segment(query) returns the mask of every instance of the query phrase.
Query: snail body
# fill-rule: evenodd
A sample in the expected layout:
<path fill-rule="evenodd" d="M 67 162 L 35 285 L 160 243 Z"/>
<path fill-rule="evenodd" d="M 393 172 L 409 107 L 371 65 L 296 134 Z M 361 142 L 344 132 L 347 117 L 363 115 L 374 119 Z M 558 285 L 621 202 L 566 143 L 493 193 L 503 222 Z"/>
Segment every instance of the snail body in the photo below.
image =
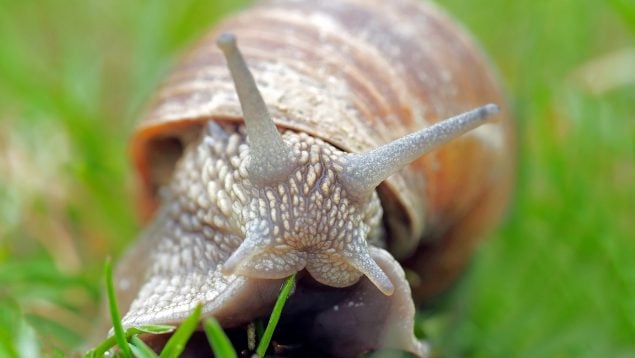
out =
<path fill-rule="evenodd" d="M 422 303 L 449 285 L 467 259 L 477 239 L 497 220 L 504 206 L 511 179 L 511 129 L 504 100 L 484 58 L 461 30 L 433 5 L 406 0 L 388 3 L 350 0 L 320 2 L 283 0 L 266 2 L 223 22 L 190 51 L 159 91 L 147 115 L 133 138 L 132 151 L 142 184 L 141 209 L 151 223 L 119 265 L 116 284 L 125 315 L 123 325 L 178 323 L 200 302 L 206 315 L 215 316 L 226 327 L 240 326 L 267 313 L 277 294 L 280 280 L 298 271 L 303 274 L 288 310 L 299 315 L 311 312 L 316 323 L 307 324 L 307 334 L 331 342 L 343 338 L 338 329 L 342 317 L 368 323 L 364 334 L 349 333 L 347 348 L 325 350 L 330 354 L 346 356 L 390 346 L 423 355 L 426 349 L 412 335 L 415 303 Z M 406 282 L 404 268 L 416 279 Z M 345 299 L 354 304 L 338 309 Z"/>

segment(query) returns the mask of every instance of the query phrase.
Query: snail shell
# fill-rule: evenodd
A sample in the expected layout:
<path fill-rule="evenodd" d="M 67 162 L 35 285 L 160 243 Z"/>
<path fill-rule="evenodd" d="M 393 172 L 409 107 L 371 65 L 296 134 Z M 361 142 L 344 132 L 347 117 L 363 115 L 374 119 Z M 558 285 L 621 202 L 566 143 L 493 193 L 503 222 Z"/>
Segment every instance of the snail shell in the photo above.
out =
<path fill-rule="evenodd" d="M 366 179 L 360 175 L 341 188 L 351 203 L 362 197 L 366 200 L 358 216 L 368 227 L 369 268 L 359 269 L 372 283 L 353 275 L 340 285 L 311 271 L 311 276 L 328 286 L 342 286 L 370 307 L 383 300 L 393 307 L 404 307 L 400 315 L 389 309 L 382 319 L 402 320 L 407 337 L 373 346 L 351 347 L 351 355 L 388 345 L 423 354 L 412 335 L 413 303 L 423 303 L 448 286 L 468 259 L 478 238 L 499 219 L 507 198 L 512 177 L 512 129 L 504 97 L 485 58 L 464 31 L 433 4 L 413 1 L 304 1 L 283 0 L 264 2 L 221 23 L 190 50 L 160 89 L 132 139 L 132 153 L 141 183 L 140 206 L 145 217 L 153 217 L 151 224 L 120 264 L 117 275 L 118 296 L 126 314 L 124 324 L 178 322 L 201 300 L 207 313 L 218 317 L 225 326 L 238 326 L 266 312 L 275 297 L 281 276 L 257 274 L 245 254 L 245 236 L 271 228 L 249 227 L 237 217 L 254 219 L 259 208 L 242 215 L 250 204 L 236 204 L 271 183 L 264 174 L 257 181 L 253 173 L 267 171 L 254 165 L 256 135 L 243 127 L 244 99 L 238 97 L 225 59 L 215 44 L 220 34 L 228 32 L 235 34 L 265 105 L 293 160 L 302 161 L 303 143 L 320 148 L 321 164 L 332 159 L 336 178 L 346 177 L 350 153 L 367 153 L 445 119 L 491 102 L 502 108 L 492 121 L 415 160 L 396 172 L 388 172 L 367 192 L 352 188 Z M 218 199 L 222 189 L 194 190 L 212 175 L 225 180 L 224 186 L 240 185 L 233 196 Z M 193 214 L 214 204 L 213 213 L 226 213 L 221 219 L 182 215 L 184 210 Z M 200 274 L 198 285 L 180 286 L 194 271 Z M 217 245 L 197 244 L 197 240 L 211 240 Z M 210 168 L 227 171 L 223 174 L 209 174 Z M 478 118 L 492 114 L 488 106 Z M 166 222 L 179 222 L 166 230 Z M 371 312 L 361 311 L 350 314 L 360 316 Z M 373 285 L 388 296 L 372 291 Z M 225 55 L 233 51 L 226 42 Z M 410 282 L 405 281 L 404 268 L 409 274 Z M 369 175 L 376 181 L 374 166 Z M 285 174 L 293 178 L 295 168 Z M 305 171 L 297 179 L 306 180 Z M 161 290 L 155 287 L 161 278 Z"/>

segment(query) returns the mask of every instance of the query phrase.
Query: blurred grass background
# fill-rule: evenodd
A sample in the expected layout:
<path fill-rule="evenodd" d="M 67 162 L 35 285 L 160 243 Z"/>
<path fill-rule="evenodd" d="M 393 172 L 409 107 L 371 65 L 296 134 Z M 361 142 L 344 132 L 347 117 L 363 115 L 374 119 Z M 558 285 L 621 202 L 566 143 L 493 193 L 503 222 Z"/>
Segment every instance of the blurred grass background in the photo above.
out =
<path fill-rule="evenodd" d="M 635 3 L 631 0 L 474 1 L 444 0 L 438 1 L 474 33 L 499 69 L 518 119 L 520 156 L 517 194 L 506 224 L 482 246 L 467 276 L 449 301 L 447 312 L 423 317 L 420 325 L 447 356 L 614 357 L 635 356 L 635 45 Z M 183 49 L 223 14 L 245 5 L 243 1 L 110 1 L 0 0 L 0 356 L 34 356 L 59 350 L 65 352 L 80 345 L 94 323 L 101 292 L 101 269 L 106 255 L 118 256 L 139 230 L 133 207 L 133 172 L 127 157 L 127 141 L 145 102 Z"/>

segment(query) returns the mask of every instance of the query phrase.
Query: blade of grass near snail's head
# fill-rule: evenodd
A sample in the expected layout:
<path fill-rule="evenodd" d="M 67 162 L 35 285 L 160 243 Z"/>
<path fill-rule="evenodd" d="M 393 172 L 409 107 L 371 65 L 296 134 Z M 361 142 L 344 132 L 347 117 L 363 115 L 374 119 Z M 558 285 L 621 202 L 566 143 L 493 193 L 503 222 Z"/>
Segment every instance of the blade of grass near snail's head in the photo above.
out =
<path fill-rule="evenodd" d="M 145 325 L 130 327 L 124 331 L 122 325 L 114 288 L 112 270 L 112 263 L 109 257 L 105 264 L 105 276 L 107 295 L 109 305 L 109 309 L 115 334 L 107 338 L 99 344 L 93 349 L 86 352 L 83 356 L 86 358 L 99 357 L 103 357 L 105 353 L 117 345 L 119 346 L 123 354 L 129 346 L 128 341 L 133 339 L 141 334 L 165 334 L 173 332 L 175 327 L 168 325 Z M 127 349 L 128 353 L 132 356 L 131 349 Z M 121 348 L 122 346 L 127 348 Z"/>
<path fill-rule="evenodd" d="M 105 274 L 107 291 L 110 313 L 113 325 L 114 335 L 118 345 L 124 357 L 133 357 L 132 353 L 128 345 L 121 321 L 121 317 L 116 299 L 112 275 L 112 262 L 110 257 L 106 259 L 105 270 Z"/>
<path fill-rule="evenodd" d="M 130 348 L 135 356 L 135 357 L 140 358 L 154 358 L 158 357 L 156 353 L 137 336 L 135 335 L 130 338 L 130 342 L 129 344 Z"/>
<path fill-rule="evenodd" d="M 283 308 L 294 286 L 296 274 L 293 274 L 285 280 L 277 300 L 275 304 L 267 326 L 264 332 L 260 342 L 257 347 L 256 352 L 259 357 L 263 357 L 267 350 L 270 341 L 281 314 Z"/>
<path fill-rule="evenodd" d="M 131 327 L 124 330 L 122 324 L 113 284 L 111 259 L 107 259 L 105 266 L 106 287 L 110 313 L 115 334 L 107 338 L 94 348 L 86 352 L 83 356 L 84 358 L 103 357 L 107 351 L 117 346 L 124 357 L 158 357 L 138 336 L 142 334 L 165 334 L 174 332 L 166 344 L 159 357 L 170 357 L 177 356 L 182 352 L 193 333 L 197 328 L 202 311 L 202 305 L 197 305 L 191 315 L 186 318 L 176 331 L 174 326 L 166 325 L 146 325 Z M 257 348 L 258 357 L 263 357 L 267 350 L 285 304 L 294 286 L 295 280 L 295 274 L 285 280 L 273 309 L 266 328 L 260 336 L 260 341 Z M 217 357 L 237 357 L 236 352 L 229 339 L 214 317 L 204 320 L 203 327 L 211 347 Z"/>
<path fill-rule="evenodd" d="M 203 326 L 206 335 L 211 348 L 214 354 L 217 357 L 237 358 L 237 354 L 229 339 L 216 319 L 212 317 L 205 320 Z"/>
<path fill-rule="evenodd" d="M 162 351 L 159 357 L 163 358 L 172 357 L 178 357 L 184 349 L 189 339 L 196 329 L 198 325 L 200 316 L 202 312 L 202 305 L 198 304 L 191 315 L 185 319 L 168 341 Z"/>

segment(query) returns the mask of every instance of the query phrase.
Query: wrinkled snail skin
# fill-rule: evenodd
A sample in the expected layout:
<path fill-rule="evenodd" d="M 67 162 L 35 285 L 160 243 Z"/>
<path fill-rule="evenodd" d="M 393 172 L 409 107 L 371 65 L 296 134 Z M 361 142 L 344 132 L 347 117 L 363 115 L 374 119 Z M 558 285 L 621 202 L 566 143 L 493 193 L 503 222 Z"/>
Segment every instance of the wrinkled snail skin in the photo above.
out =
<path fill-rule="evenodd" d="M 132 153 L 141 181 L 141 209 L 150 224 L 121 261 L 116 272 L 117 294 L 124 313 L 123 324 L 179 323 L 199 301 L 204 304 L 205 315 L 217 317 L 224 327 L 236 327 L 267 314 L 275 300 L 282 278 L 300 271 L 298 286 L 287 307 L 289 317 L 303 317 L 302 326 L 286 321 L 290 329 L 301 329 L 329 355 L 352 356 L 380 348 L 396 348 L 424 356 L 427 348 L 413 337 L 415 304 L 421 304 L 448 287 L 466 263 L 476 243 L 501 216 L 511 187 L 513 160 L 512 127 L 504 98 L 484 57 L 463 30 L 432 4 L 408 0 L 390 1 L 266 1 L 225 21 L 192 48 L 160 89 L 132 140 Z"/>

